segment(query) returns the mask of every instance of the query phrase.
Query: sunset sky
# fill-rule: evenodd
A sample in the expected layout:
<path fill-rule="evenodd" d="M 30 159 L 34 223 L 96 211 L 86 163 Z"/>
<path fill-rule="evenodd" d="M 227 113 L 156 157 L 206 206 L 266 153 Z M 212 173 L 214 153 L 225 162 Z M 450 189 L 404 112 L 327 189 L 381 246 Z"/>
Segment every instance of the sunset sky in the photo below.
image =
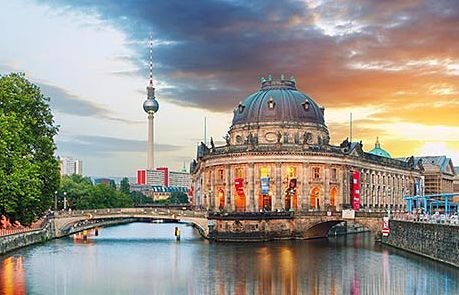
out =
<path fill-rule="evenodd" d="M 92 176 L 133 176 L 136 170 L 146 166 L 146 115 L 142 109 L 148 77 L 149 33 L 154 35 L 154 76 L 160 108 L 155 117 L 155 164 L 177 170 L 195 158 L 196 143 L 203 140 L 203 120 L 207 116 L 207 135 L 220 145 L 230 125 L 233 108 L 249 94 L 259 89 L 259 77 L 271 74 L 295 74 L 300 89 L 325 108 L 325 119 L 331 135 L 331 143 L 338 144 L 349 135 L 349 112 L 353 113 L 353 140 L 364 142 L 364 150 L 371 151 L 378 136 L 383 148 L 394 157 L 430 155 L 447 155 L 459 167 L 459 0 L 412 1 L 285 1 L 273 0 L 253 1 L 207 0 L 121 1 L 44 1 L 0 1 L 1 18 L 0 73 L 23 72 L 51 98 L 51 107 L 61 131 L 56 138 L 58 154 L 84 160 L 84 174 Z"/>

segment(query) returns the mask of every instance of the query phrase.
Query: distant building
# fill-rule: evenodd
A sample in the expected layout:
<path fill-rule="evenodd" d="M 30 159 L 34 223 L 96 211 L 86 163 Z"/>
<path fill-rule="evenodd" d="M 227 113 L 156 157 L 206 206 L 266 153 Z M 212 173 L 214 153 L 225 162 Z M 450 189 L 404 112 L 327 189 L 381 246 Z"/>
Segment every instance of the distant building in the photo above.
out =
<path fill-rule="evenodd" d="M 169 167 L 160 167 L 155 170 L 144 170 L 142 169 L 137 171 L 137 176 L 136 183 L 131 185 L 131 190 L 136 191 L 140 191 L 146 195 L 151 197 L 155 201 L 169 198 L 170 194 L 174 192 L 183 192 L 188 194 L 190 192 L 191 184 L 191 174 L 186 172 L 179 172 L 169 171 Z"/>
<path fill-rule="evenodd" d="M 71 175 L 75 174 L 79 175 L 83 175 L 83 162 L 80 160 L 76 160 L 72 158 L 68 157 L 61 157 L 59 158 L 60 168 L 60 172 L 61 176 L 67 175 Z"/>
<path fill-rule="evenodd" d="M 454 167 L 455 173 L 456 173 L 454 177 L 453 184 L 453 191 L 455 192 L 459 192 L 459 167 Z"/>
<path fill-rule="evenodd" d="M 115 187 L 115 180 L 108 178 L 98 178 L 94 179 L 94 181 L 95 186 L 96 185 L 101 184 L 109 185 Z"/>
<path fill-rule="evenodd" d="M 169 183 L 168 181 L 169 186 L 186 187 L 191 187 L 192 177 L 191 179 L 191 174 L 186 172 L 171 172 L 173 171 L 169 172 Z"/>
<path fill-rule="evenodd" d="M 455 177 L 457 174 L 454 167 L 451 159 L 445 156 L 425 156 L 423 157 L 415 157 L 415 164 L 423 166 L 424 171 L 421 173 L 424 177 L 425 195 L 444 193 L 451 193 L 458 190 L 453 188 L 453 184 Z"/>

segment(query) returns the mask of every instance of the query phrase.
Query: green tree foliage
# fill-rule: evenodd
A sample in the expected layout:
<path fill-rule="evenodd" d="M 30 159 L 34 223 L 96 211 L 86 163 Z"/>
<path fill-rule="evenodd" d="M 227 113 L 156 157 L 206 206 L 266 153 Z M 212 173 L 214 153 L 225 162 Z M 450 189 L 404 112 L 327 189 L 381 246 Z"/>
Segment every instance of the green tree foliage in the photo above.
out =
<path fill-rule="evenodd" d="M 129 193 L 133 202 L 134 206 L 146 205 L 154 203 L 151 197 L 149 197 L 138 191 L 133 191 Z"/>
<path fill-rule="evenodd" d="M 170 197 L 167 201 L 171 204 L 188 204 L 189 202 L 188 196 L 186 193 L 180 192 L 172 192 Z"/>
<path fill-rule="evenodd" d="M 55 144 L 53 139 L 58 130 L 54 123 L 53 117 L 49 107 L 49 98 L 44 97 L 39 88 L 25 79 L 23 74 L 11 74 L 0 77 L 0 214 L 5 215 L 13 221 L 18 221 L 25 225 L 28 225 L 43 215 L 46 210 L 50 208 L 53 203 L 54 192 L 57 188 L 59 183 L 59 168 L 58 161 L 54 158 Z"/>
<path fill-rule="evenodd" d="M 67 200 L 68 208 L 77 210 L 111 208 L 119 208 L 132 207 L 132 200 L 128 193 L 127 195 L 121 191 L 116 190 L 116 188 L 110 184 L 103 184 L 93 185 L 91 179 L 78 175 L 73 175 L 69 176 L 64 176 L 61 182 L 61 186 L 57 194 L 58 198 L 58 209 L 63 209 L 63 196 L 65 195 Z"/>
<path fill-rule="evenodd" d="M 129 181 L 127 177 L 125 177 L 121 180 L 120 185 L 120 191 L 126 194 L 130 194 L 130 186 Z"/>
<path fill-rule="evenodd" d="M 61 180 L 61 185 L 59 190 L 57 193 L 57 201 L 58 199 L 57 209 L 63 209 L 64 192 L 67 200 L 67 208 L 78 209 L 84 207 L 81 203 L 85 200 L 88 200 L 90 195 L 92 191 L 93 186 L 92 182 L 90 178 L 81 176 L 81 175 L 74 174 L 69 176 L 63 176 Z"/>

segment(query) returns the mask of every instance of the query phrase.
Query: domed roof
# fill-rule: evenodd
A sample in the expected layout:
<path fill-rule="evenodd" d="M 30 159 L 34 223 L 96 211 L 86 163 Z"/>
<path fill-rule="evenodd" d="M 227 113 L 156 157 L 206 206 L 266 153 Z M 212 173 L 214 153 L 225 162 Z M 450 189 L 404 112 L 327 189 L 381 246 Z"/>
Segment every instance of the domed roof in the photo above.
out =
<path fill-rule="evenodd" d="M 388 152 L 381 148 L 378 137 L 375 144 L 375 146 L 369 153 L 380 156 L 384 157 L 391 158 L 391 156 Z"/>
<path fill-rule="evenodd" d="M 294 77 L 288 80 L 281 75 L 280 80 L 274 80 L 270 77 L 266 81 L 263 77 L 260 90 L 251 94 L 235 108 L 232 125 L 241 124 L 267 122 L 290 122 L 313 123 L 324 125 L 324 109 L 319 106 L 312 98 L 297 90 Z"/>

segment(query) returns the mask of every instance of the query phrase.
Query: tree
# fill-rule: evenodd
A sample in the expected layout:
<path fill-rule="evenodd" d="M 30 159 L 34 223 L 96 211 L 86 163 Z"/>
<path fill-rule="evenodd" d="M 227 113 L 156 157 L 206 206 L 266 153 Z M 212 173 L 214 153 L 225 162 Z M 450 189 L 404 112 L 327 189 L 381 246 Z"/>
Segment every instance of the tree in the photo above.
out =
<path fill-rule="evenodd" d="M 43 215 L 46 210 L 50 208 L 53 202 L 54 192 L 57 188 L 59 183 L 59 166 L 54 154 L 56 147 L 53 139 L 58 130 L 54 123 L 53 117 L 48 104 L 49 98 L 44 97 L 37 86 L 31 83 L 21 74 L 11 74 L 0 77 L 0 214 L 4 215 L 12 221 L 18 221 L 25 225 L 28 225 Z"/>
<path fill-rule="evenodd" d="M 180 192 L 172 192 L 170 198 L 168 199 L 168 203 L 175 204 L 188 204 L 189 202 L 188 196 L 186 193 Z"/>
<path fill-rule="evenodd" d="M 151 197 L 149 197 L 145 195 L 141 192 L 137 191 L 132 191 L 130 194 L 131 198 L 133 202 L 134 206 L 145 205 L 154 203 Z"/>
<path fill-rule="evenodd" d="M 120 185 L 120 191 L 128 195 L 130 194 L 130 186 L 129 181 L 127 177 L 125 177 L 121 180 Z"/>
<path fill-rule="evenodd" d="M 74 209 L 79 209 L 87 206 L 80 203 L 84 200 L 88 200 L 88 198 L 91 193 L 93 185 L 90 178 L 81 176 L 81 175 L 74 174 L 69 176 L 63 176 L 61 180 L 61 185 L 57 193 L 58 203 L 58 209 L 63 209 L 63 199 L 65 194 L 67 201 L 67 207 Z"/>

